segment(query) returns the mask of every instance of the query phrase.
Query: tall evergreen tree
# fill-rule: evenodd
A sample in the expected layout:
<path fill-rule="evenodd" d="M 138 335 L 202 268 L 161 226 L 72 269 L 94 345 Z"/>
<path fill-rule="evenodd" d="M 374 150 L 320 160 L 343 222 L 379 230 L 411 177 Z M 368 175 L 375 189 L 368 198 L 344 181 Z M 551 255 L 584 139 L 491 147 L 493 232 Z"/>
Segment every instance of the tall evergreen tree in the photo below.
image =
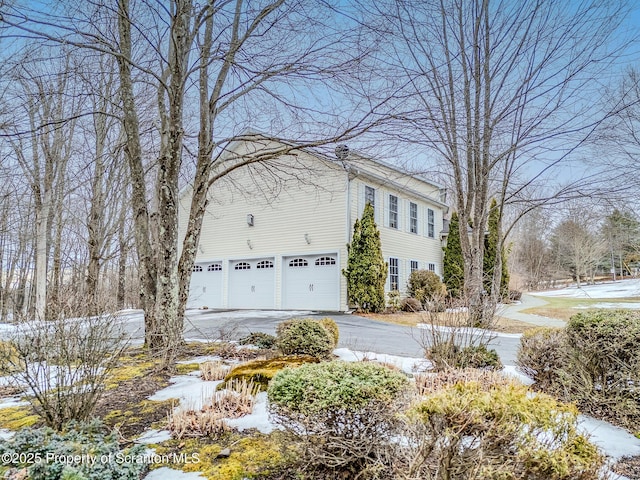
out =
<path fill-rule="evenodd" d="M 443 272 L 443 281 L 447 287 L 447 291 L 451 297 L 459 298 L 463 292 L 464 280 L 464 261 L 461 248 L 459 222 L 457 212 L 453 212 L 450 221 L 446 247 L 444 249 Z"/>
<path fill-rule="evenodd" d="M 380 234 L 374 220 L 374 210 L 372 205 L 367 202 L 361 220 L 355 220 L 352 243 L 347 245 L 348 253 L 348 264 L 343 273 L 347 280 L 347 285 L 349 302 L 356 305 L 359 312 L 378 312 L 383 310 L 385 306 L 385 294 L 384 289 L 387 276 L 388 266 L 384 261 L 381 248 Z"/>
<path fill-rule="evenodd" d="M 498 243 L 498 230 L 500 219 L 500 213 L 495 199 L 492 199 L 488 219 L 488 235 L 485 236 L 483 265 L 484 283 L 485 290 L 488 294 L 492 293 L 493 276 L 497 261 Z M 499 296 L 502 298 L 508 297 L 509 285 L 509 274 L 506 259 L 506 251 L 503 246 L 500 253 L 501 255 L 501 271 Z"/>

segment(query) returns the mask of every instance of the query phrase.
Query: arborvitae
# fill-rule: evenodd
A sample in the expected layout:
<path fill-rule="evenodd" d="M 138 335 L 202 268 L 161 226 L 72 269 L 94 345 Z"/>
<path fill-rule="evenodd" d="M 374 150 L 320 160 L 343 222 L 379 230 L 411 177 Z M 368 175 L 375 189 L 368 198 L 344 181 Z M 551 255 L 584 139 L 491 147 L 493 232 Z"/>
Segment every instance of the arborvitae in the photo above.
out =
<path fill-rule="evenodd" d="M 463 292 L 464 280 L 464 262 L 460 240 L 459 222 L 457 212 L 454 212 L 451 217 L 446 247 L 444 249 L 443 272 L 443 281 L 447 287 L 447 291 L 451 297 L 459 298 Z"/>
<path fill-rule="evenodd" d="M 496 200 L 492 198 L 488 220 L 488 235 L 485 236 L 483 265 L 484 285 L 485 291 L 490 295 L 492 288 L 493 274 L 496 263 L 498 246 L 498 228 L 500 215 Z M 501 250 L 501 259 L 502 263 L 500 285 L 500 296 L 505 299 L 508 296 L 509 286 L 509 275 L 507 265 L 506 251 L 504 247 Z"/>
<path fill-rule="evenodd" d="M 388 267 L 382 255 L 380 235 L 374 220 L 374 208 L 368 203 L 364 210 L 362 219 L 355 222 L 352 243 L 347 245 L 348 253 L 348 264 L 343 273 L 347 280 L 347 285 L 349 302 L 356 305 L 359 312 L 378 312 L 383 310 L 385 306 L 385 294 L 384 290 Z"/>

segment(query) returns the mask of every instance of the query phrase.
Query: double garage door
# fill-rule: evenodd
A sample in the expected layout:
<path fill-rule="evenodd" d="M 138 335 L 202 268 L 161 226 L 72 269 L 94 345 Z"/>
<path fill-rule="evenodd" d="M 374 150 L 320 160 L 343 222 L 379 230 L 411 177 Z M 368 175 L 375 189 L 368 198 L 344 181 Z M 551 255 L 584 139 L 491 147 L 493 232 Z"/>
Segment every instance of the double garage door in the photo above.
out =
<path fill-rule="evenodd" d="M 281 278 L 281 308 L 290 309 L 338 310 L 340 302 L 339 293 L 340 280 L 339 267 L 336 254 L 325 254 L 283 257 L 280 270 Z M 266 258 L 235 260 L 224 263 L 229 269 L 228 275 L 227 304 L 228 308 L 253 309 L 276 309 L 276 267 L 274 257 Z M 223 298 L 223 262 L 207 264 L 197 264 L 192 275 L 189 302 L 189 307 L 199 307 L 220 308 L 224 306 Z"/>

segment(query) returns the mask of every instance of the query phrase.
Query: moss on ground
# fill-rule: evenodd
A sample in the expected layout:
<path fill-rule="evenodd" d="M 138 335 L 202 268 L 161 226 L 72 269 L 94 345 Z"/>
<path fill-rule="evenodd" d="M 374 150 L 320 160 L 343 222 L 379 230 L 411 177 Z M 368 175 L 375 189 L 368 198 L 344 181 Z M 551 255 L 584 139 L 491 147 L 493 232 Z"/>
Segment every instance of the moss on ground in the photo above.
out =
<path fill-rule="evenodd" d="M 192 372 L 196 371 L 200 369 L 200 364 L 198 363 L 191 363 L 185 364 L 180 363 L 176 364 L 176 373 L 182 375 L 188 374 Z"/>
<path fill-rule="evenodd" d="M 283 437 L 282 432 L 275 432 L 269 435 L 255 434 L 248 436 L 231 431 L 212 443 L 209 439 L 172 440 L 164 443 L 155 449 L 158 455 L 171 455 L 176 454 L 178 458 L 191 459 L 191 462 L 178 462 L 172 465 L 164 465 L 187 472 L 197 472 L 209 480 L 235 480 L 264 478 L 274 473 L 282 470 L 295 461 L 298 453 L 289 441 Z M 225 458 L 216 458 L 226 448 L 230 448 L 230 455 Z M 197 458 L 197 462 L 192 461 Z"/>
<path fill-rule="evenodd" d="M 8 407 L 0 409 L 0 428 L 11 430 L 18 430 L 27 427 L 31 427 L 37 423 L 42 419 L 36 414 L 35 414 L 31 408 L 26 406 L 17 406 L 13 407 Z"/>
<path fill-rule="evenodd" d="M 239 365 L 233 368 L 218 387 L 218 389 L 225 389 L 228 381 L 235 380 L 245 380 L 248 382 L 253 381 L 254 385 L 259 385 L 261 390 L 266 390 L 270 381 L 277 373 L 285 368 L 293 368 L 310 363 L 319 363 L 319 359 L 315 357 L 306 355 L 293 355 L 291 356 L 286 356 L 265 360 L 254 360 Z"/>

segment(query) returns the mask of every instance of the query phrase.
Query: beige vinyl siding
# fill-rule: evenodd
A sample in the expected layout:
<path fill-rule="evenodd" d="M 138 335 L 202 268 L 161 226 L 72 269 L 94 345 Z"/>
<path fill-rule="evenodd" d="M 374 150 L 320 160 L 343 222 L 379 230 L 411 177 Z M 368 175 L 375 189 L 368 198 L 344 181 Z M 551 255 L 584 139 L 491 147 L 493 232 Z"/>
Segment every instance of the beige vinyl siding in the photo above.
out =
<path fill-rule="evenodd" d="M 295 170 L 291 176 L 281 179 L 281 185 L 275 182 L 273 174 L 264 169 L 242 167 L 216 183 L 210 191 L 210 202 L 203 224 L 197 258 L 197 262 L 224 258 L 225 289 L 228 285 L 228 274 L 230 261 L 261 257 L 274 257 L 276 285 L 276 308 L 281 306 L 282 276 L 282 257 L 293 255 L 332 253 L 337 253 L 341 269 L 346 267 L 346 174 L 343 169 L 323 162 L 311 157 L 306 158 L 299 156 L 295 161 Z M 180 234 L 184 236 L 190 198 L 190 191 L 185 191 L 181 199 Z M 346 283 L 341 278 L 341 308 L 346 309 Z M 254 226 L 249 226 L 246 219 L 249 214 L 253 215 Z M 224 298 L 228 298 L 228 292 L 224 290 Z"/>
<path fill-rule="evenodd" d="M 426 269 L 429 263 L 435 263 L 437 273 L 442 274 L 442 245 L 440 237 L 440 233 L 443 227 L 443 208 L 439 207 L 438 196 L 432 202 L 409 194 L 405 191 L 396 190 L 388 185 L 379 183 L 363 175 L 351 182 L 358 186 L 351 191 L 362 192 L 365 185 L 376 188 L 376 210 L 381 212 L 380 219 L 376 221 L 380 232 L 383 256 L 387 262 L 390 257 L 399 259 L 399 275 L 400 291 L 405 293 L 410 269 L 410 260 L 418 260 L 420 269 Z M 389 228 L 388 223 L 388 210 L 389 194 L 398 196 L 398 228 Z M 411 233 L 409 221 L 409 202 L 417 203 L 418 207 L 418 233 Z M 435 238 L 427 237 L 426 225 L 428 208 L 434 209 L 435 231 Z M 351 208 L 356 212 L 360 212 L 362 203 L 357 194 L 352 194 L 351 201 Z M 433 195 L 439 196 L 439 189 L 431 190 Z"/>

